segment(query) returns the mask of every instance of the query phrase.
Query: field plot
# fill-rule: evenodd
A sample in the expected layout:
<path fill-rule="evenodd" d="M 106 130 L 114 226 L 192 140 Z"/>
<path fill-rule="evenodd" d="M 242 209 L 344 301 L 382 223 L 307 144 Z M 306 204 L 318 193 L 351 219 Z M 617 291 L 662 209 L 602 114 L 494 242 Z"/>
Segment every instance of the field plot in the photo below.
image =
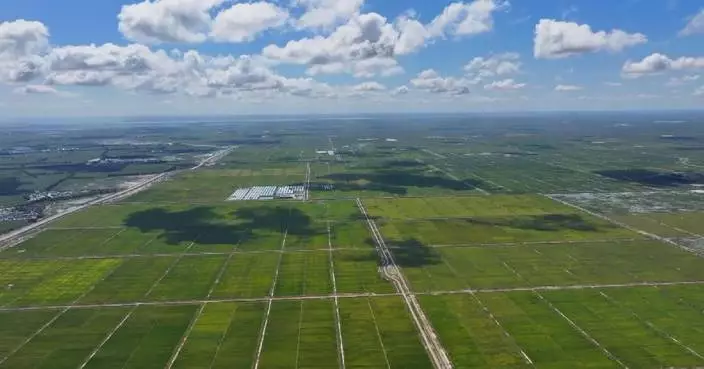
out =
<path fill-rule="evenodd" d="M 125 260 L 117 269 L 101 282 L 96 284 L 94 288 L 78 302 L 82 304 L 111 303 L 126 303 L 145 300 L 147 294 L 153 286 L 159 282 L 164 276 L 169 268 L 176 262 L 177 257 L 145 257 Z"/>
<path fill-rule="evenodd" d="M 260 333 L 262 316 L 266 307 L 261 303 L 213 303 L 207 305 L 193 327 L 183 348 L 175 362 L 173 368 L 180 369 L 208 369 L 251 368 L 254 360 L 257 346 L 257 338 Z"/>
<path fill-rule="evenodd" d="M 78 368 L 103 339 L 120 321 L 127 314 L 128 308 L 101 308 L 99 309 L 72 309 L 62 314 L 41 332 L 23 345 L 17 346 L 18 350 L 13 353 L 1 364 L 0 368 Z M 54 315 L 60 312 L 53 311 Z"/>
<path fill-rule="evenodd" d="M 431 364 L 417 334 L 404 305 L 400 297 L 379 297 L 373 298 L 340 299 L 342 334 L 345 348 L 346 368 L 432 368 Z"/>
<path fill-rule="evenodd" d="M 551 292 L 545 295 L 557 308 L 619 360 L 631 367 L 698 367 L 704 365 L 704 358 L 701 354 L 701 327 L 700 320 L 691 321 L 685 318 L 691 311 L 662 295 L 649 299 L 654 305 L 635 306 L 643 301 L 637 289 L 635 293 L 629 290 L 603 291 Z M 676 309 L 671 312 L 665 308 L 669 305 Z M 663 311 L 668 313 L 669 319 L 662 315 Z M 665 310 L 652 310 L 656 306 Z M 678 287 L 667 287 L 675 290 Z M 690 344 L 699 349 L 693 349 Z"/>
<path fill-rule="evenodd" d="M 397 199 L 368 199 L 364 201 L 370 216 L 388 219 L 421 219 L 444 218 L 499 217 L 562 214 L 576 214 L 576 210 L 544 197 L 535 195 L 494 195 L 490 196 L 444 197 L 409 198 Z"/>
<path fill-rule="evenodd" d="M 540 163 L 538 159 L 529 159 L 510 154 L 492 153 L 485 153 L 485 155 L 477 154 L 462 155 L 462 158 L 453 158 L 448 161 L 456 167 L 455 171 L 459 174 L 466 174 L 486 182 L 485 188 L 491 192 L 532 193 L 541 193 L 608 192 L 638 190 L 643 188 L 633 184 L 625 183 L 581 170 L 576 165 L 574 170 L 544 157 Z"/>
<path fill-rule="evenodd" d="M 704 212 L 676 212 L 674 213 L 647 213 L 619 216 L 613 216 L 613 218 L 630 226 L 665 237 L 696 237 L 700 238 L 704 237 Z"/>
<path fill-rule="evenodd" d="M 672 246 L 650 241 L 622 242 L 609 242 L 574 244 L 498 247 L 464 247 L 428 248 L 402 254 L 403 250 L 394 250 L 397 258 L 415 291 L 431 291 L 465 289 L 486 289 L 549 286 L 585 286 L 603 284 L 620 284 L 658 282 L 687 282 L 704 280 L 704 260 L 692 254 Z"/>
<path fill-rule="evenodd" d="M 334 270 L 337 283 L 337 289 L 339 293 L 395 293 L 394 289 L 391 283 L 383 279 L 379 270 L 379 258 L 376 250 L 364 251 L 355 251 L 346 250 L 342 251 L 335 251 L 333 254 Z"/>
<path fill-rule="evenodd" d="M 497 218 L 480 218 L 429 220 L 395 221 L 378 222 L 380 229 L 390 244 L 402 246 L 408 243 L 419 243 L 425 245 L 462 245 L 504 243 L 520 243 L 562 241 L 568 242 L 573 241 L 644 238 L 643 236 L 600 219 L 587 215 L 567 214 L 569 215 L 556 214 L 541 216 L 520 216 Z"/>
<path fill-rule="evenodd" d="M 138 307 L 122 326 L 113 334 L 87 363 L 86 368 L 98 368 L 102 369 L 119 368 L 164 368 L 177 344 L 183 335 L 197 309 L 197 306 L 145 306 Z M 93 345 L 100 341 L 95 340 Z"/>
<path fill-rule="evenodd" d="M 149 291 L 148 298 L 155 300 L 194 300 L 206 298 L 209 291 L 213 285 L 218 272 L 228 258 L 225 256 L 195 256 L 182 258 L 177 262 L 169 267 L 168 273 Z"/>
<path fill-rule="evenodd" d="M 324 368 L 337 367 L 338 358 L 332 301 L 327 300 L 307 300 L 294 302 L 274 302 L 264 340 L 260 363 L 260 368 Z"/>
<path fill-rule="evenodd" d="M 91 290 L 94 285 L 102 280 L 121 264 L 122 260 L 114 259 L 104 259 L 100 260 L 77 260 L 62 262 L 62 266 L 54 271 L 47 273 L 39 279 L 30 278 L 31 282 L 26 284 L 24 278 L 26 272 L 24 269 L 16 270 L 19 274 L 20 285 L 15 289 L 14 283 L 10 282 L 13 299 L 6 304 L 12 306 L 36 306 L 70 304 Z M 32 274 L 32 266 L 39 264 L 39 268 L 43 268 L 43 263 L 53 263 L 49 261 L 42 261 L 40 262 L 31 262 L 26 264 Z M 11 281 L 15 279 L 13 275 L 6 276 Z"/>
<path fill-rule="evenodd" d="M 603 352 L 560 316 L 531 292 L 517 292 L 508 294 L 495 293 L 487 294 L 481 294 L 480 298 L 501 325 L 515 345 L 539 368 L 556 368 L 575 367 L 598 368 L 620 368 L 618 364 L 609 359 Z"/>
<path fill-rule="evenodd" d="M 348 222 L 330 224 L 331 240 L 332 247 L 336 249 L 372 249 L 374 245 L 365 222 L 359 221 L 350 221 Z"/>
<path fill-rule="evenodd" d="M 38 311 L 0 312 L 0 360 L 4 359 L 14 351 L 23 346 L 23 342 L 31 338 L 30 337 L 59 313 L 55 310 Z"/>
<path fill-rule="evenodd" d="M 249 254 L 242 253 L 234 255 L 230 260 L 225 269 L 219 283 L 216 285 L 212 295 L 213 298 L 240 298 L 263 297 L 267 296 L 271 287 L 280 256 L 278 253 L 271 253 Z"/>
<path fill-rule="evenodd" d="M 332 294 L 332 283 L 330 279 L 330 266 L 329 259 L 330 257 L 328 252 L 287 252 L 282 255 L 281 265 L 279 269 L 279 276 L 275 291 L 275 296 L 304 296 L 308 295 L 317 296 Z"/>

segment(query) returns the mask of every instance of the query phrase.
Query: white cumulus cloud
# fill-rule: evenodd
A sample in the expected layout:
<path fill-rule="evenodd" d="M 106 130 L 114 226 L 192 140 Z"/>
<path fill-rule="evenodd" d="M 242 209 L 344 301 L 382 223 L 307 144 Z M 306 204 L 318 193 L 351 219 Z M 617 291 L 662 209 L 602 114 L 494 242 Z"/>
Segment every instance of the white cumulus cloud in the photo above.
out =
<path fill-rule="evenodd" d="M 205 41 L 212 24 L 212 19 L 210 13 L 212 9 L 222 4 L 227 0 L 146 0 L 138 4 L 123 5 L 118 17 L 119 23 L 119 29 L 126 38 L 132 41 L 155 44 L 162 43 L 195 43 Z"/>
<path fill-rule="evenodd" d="M 493 13 L 508 7 L 510 3 L 500 0 L 475 0 L 469 3 L 463 2 L 456 2 L 449 5 L 428 25 L 428 29 L 432 35 L 439 37 L 443 37 L 447 35 L 456 36 L 465 36 L 478 34 L 491 31 L 494 25 Z"/>
<path fill-rule="evenodd" d="M 387 89 L 386 86 L 383 85 L 377 82 L 364 82 L 353 86 L 353 90 L 356 91 L 372 92 L 373 91 L 383 91 Z"/>
<path fill-rule="evenodd" d="M 678 71 L 704 69 L 704 57 L 681 57 L 673 59 L 663 54 L 657 53 L 649 55 L 640 61 L 635 61 L 627 60 L 622 69 L 623 75 L 627 77 L 639 77 L 644 75 L 655 74 L 670 71 Z"/>
<path fill-rule="evenodd" d="M 455 95 L 462 95 L 470 93 L 470 88 L 471 82 L 464 78 L 442 77 L 436 70 L 429 69 L 418 74 L 418 76 L 410 81 L 411 85 L 418 89 L 434 93 L 445 93 Z"/>
<path fill-rule="evenodd" d="M 519 73 L 522 65 L 520 61 L 520 56 L 516 53 L 504 53 L 502 54 L 494 55 L 487 58 L 481 57 L 475 57 L 463 68 L 468 75 L 480 78 L 480 79 L 489 77 L 509 75 Z"/>
<path fill-rule="evenodd" d="M 516 90 L 524 88 L 527 85 L 524 83 L 518 83 L 512 79 L 503 79 L 505 80 L 495 81 L 483 87 L 487 90 Z"/>
<path fill-rule="evenodd" d="M 296 21 L 299 28 L 328 28 L 347 21 L 354 15 L 359 12 L 364 3 L 364 0 L 297 0 L 296 3 L 302 6 L 305 10 L 304 14 Z"/>
<path fill-rule="evenodd" d="M 629 33 L 616 29 L 609 32 L 603 31 L 594 32 L 588 24 L 581 25 L 573 22 L 566 22 L 542 18 L 535 28 L 534 53 L 535 58 L 563 58 L 581 54 L 602 51 L 608 51 L 617 52 L 636 45 L 647 43 L 647 37 L 640 33 Z"/>
<path fill-rule="evenodd" d="M 212 27 L 211 35 L 215 41 L 233 42 L 237 43 L 242 42 L 252 41 L 256 35 L 268 29 L 279 27 L 285 24 L 289 17 L 288 11 L 268 2 L 261 1 L 252 3 L 239 3 L 217 14 L 214 20 Z"/>

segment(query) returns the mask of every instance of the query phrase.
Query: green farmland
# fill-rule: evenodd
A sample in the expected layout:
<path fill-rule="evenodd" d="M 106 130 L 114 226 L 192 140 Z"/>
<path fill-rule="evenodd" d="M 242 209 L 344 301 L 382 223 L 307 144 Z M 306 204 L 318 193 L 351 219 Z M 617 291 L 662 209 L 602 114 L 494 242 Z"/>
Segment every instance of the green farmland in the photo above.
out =
<path fill-rule="evenodd" d="M 241 126 L 248 138 L 231 142 L 217 134 L 201 140 L 233 150 L 217 162 L 177 172 L 131 196 L 93 204 L 0 244 L 0 368 L 278 369 L 573 368 L 704 368 L 704 217 L 698 179 L 684 164 L 670 160 L 690 152 L 689 165 L 704 165 L 697 148 L 652 138 L 668 132 L 663 126 L 651 127 L 641 135 L 617 136 L 622 145 L 593 137 L 594 132 L 534 130 L 446 124 L 443 136 L 412 121 L 394 131 L 364 123 L 364 135 L 327 119 L 328 128 L 318 127 L 302 134 L 273 123 L 265 129 Z M 236 188 L 295 186 L 307 189 L 304 198 L 227 201 Z M 633 145 L 657 145 L 659 153 L 646 156 L 655 168 L 636 169 L 644 154 Z"/>

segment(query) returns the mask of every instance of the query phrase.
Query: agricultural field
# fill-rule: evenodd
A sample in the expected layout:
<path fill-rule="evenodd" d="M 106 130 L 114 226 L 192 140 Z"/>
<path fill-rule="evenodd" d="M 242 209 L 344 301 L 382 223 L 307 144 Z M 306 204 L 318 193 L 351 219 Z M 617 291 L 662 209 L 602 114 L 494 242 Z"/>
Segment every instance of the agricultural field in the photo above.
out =
<path fill-rule="evenodd" d="M 177 124 L 167 136 L 162 128 L 142 129 L 135 155 L 167 153 L 185 166 L 130 196 L 99 202 L 0 242 L 0 368 L 400 368 L 704 368 L 704 325 L 700 318 L 704 305 L 704 174 L 699 174 L 704 158 L 696 140 L 704 139 L 701 125 L 680 125 L 693 140 L 666 140 L 660 136 L 673 134 L 673 126 L 645 122 L 639 131 L 612 124 L 616 118 L 559 120 L 548 115 L 543 118 L 496 118 L 467 121 L 456 117 L 416 118 L 350 120 L 329 118 L 309 122 L 255 121 L 238 123 L 204 122 L 210 130 Z M 302 184 L 311 196 L 302 200 L 225 201 L 238 186 Z M 87 156 L 128 157 L 131 144 L 93 131 L 90 149 L 62 153 L 66 166 Z M 16 154 L 0 156 L 0 173 L 24 165 L 38 182 L 60 181 L 30 164 L 41 157 L 33 152 L 19 162 Z M 55 187 L 80 185 L 83 175 L 75 174 Z M 225 154 L 205 161 L 212 152 Z"/>

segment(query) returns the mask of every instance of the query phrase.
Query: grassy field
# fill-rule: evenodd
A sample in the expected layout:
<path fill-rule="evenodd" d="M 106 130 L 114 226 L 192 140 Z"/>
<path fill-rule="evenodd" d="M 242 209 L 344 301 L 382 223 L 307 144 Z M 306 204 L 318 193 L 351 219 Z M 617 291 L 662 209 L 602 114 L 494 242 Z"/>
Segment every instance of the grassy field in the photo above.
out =
<path fill-rule="evenodd" d="M 313 301 L 281 302 L 274 302 L 269 320 L 270 328 L 266 332 L 260 364 L 262 368 L 327 368 L 331 366 L 337 366 L 337 354 L 333 310 L 331 301 Z"/>
<path fill-rule="evenodd" d="M 430 248 L 422 252 L 409 253 L 408 259 L 402 259 L 405 272 L 415 291 L 431 291 L 470 288 L 478 289 L 547 286 L 565 286 L 603 284 L 620 284 L 654 282 L 683 282 L 704 280 L 704 260 L 682 250 L 656 242 L 645 241 L 641 242 L 616 242 L 575 244 L 497 247 L 464 247 Z"/>
<path fill-rule="evenodd" d="M 0 368 L 75 368 L 80 366 L 89 356 L 98 343 L 113 329 L 127 313 L 127 308 L 102 308 L 98 309 L 80 309 L 70 310 L 62 314 L 49 326 L 25 345 L 15 346 L 20 349 L 0 365 Z M 60 313 L 53 311 L 54 315 Z"/>
<path fill-rule="evenodd" d="M 400 298 L 396 297 L 389 298 L 345 299 L 340 300 L 342 334 L 346 351 L 346 367 L 353 368 L 384 367 L 399 368 L 431 368 L 432 366 L 428 359 Z"/>
<path fill-rule="evenodd" d="M 258 303 L 216 303 L 207 305 L 195 323 L 186 343 L 174 365 L 174 368 L 193 369 L 204 368 L 248 368 L 252 366 L 255 355 L 257 341 L 264 312 L 264 304 Z"/>
<path fill-rule="evenodd" d="M 704 213 L 698 212 L 676 212 L 674 213 L 651 213 L 616 216 L 614 218 L 628 225 L 665 237 L 696 237 L 701 238 L 704 231 L 703 225 L 704 223 Z"/>

